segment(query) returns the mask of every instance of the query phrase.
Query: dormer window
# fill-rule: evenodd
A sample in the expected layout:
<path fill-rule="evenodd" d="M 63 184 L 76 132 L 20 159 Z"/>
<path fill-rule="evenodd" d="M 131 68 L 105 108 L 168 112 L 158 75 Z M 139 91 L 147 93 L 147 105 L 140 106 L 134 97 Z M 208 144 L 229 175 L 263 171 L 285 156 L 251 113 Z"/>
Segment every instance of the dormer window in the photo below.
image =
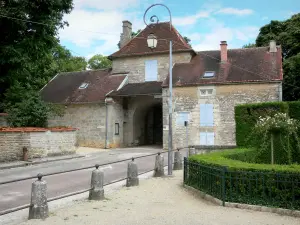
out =
<path fill-rule="evenodd" d="M 215 72 L 213 71 L 205 71 L 204 76 L 203 74 L 203 78 L 211 78 L 215 76 Z"/>
<path fill-rule="evenodd" d="M 87 88 L 89 84 L 87 83 L 82 83 L 79 87 L 79 89 L 83 89 Z"/>

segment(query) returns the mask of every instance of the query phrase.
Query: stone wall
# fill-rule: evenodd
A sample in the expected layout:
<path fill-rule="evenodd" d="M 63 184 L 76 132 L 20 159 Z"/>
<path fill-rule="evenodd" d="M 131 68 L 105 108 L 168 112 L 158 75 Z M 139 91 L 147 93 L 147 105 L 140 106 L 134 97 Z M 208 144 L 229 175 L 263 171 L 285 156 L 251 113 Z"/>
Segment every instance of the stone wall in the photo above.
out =
<path fill-rule="evenodd" d="M 186 127 L 177 125 L 176 122 L 177 113 L 181 111 L 189 112 L 188 141 L 188 145 L 200 145 L 200 132 L 213 132 L 215 136 L 214 141 L 214 145 L 235 145 L 235 131 L 234 106 L 238 104 L 249 103 L 254 103 L 280 100 L 280 89 L 281 83 L 269 83 L 267 84 L 245 84 L 209 86 L 187 87 L 177 87 L 173 89 L 173 138 L 173 146 L 174 148 L 186 146 Z M 214 120 L 214 127 L 200 127 L 200 104 L 213 104 Z M 168 99 L 164 97 L 163 101 L 164 147 L 167 148 L 168 144 Z M 200 96 L 200 89 L 213 89 L 212 95 L 208 96 Z M 167 97 L 168 89 L 163 89 L 163 96 Z"/>
<path fill-rule="evenodd" d="M 6 113 L 0 113 L 0 127 L 6 127 L 7 125 L 6 119 L 7 115 Z"/>
<path fill-rule="evenodd" d="M 23 151 L 23 147 L 27 147 L 29 159 L 32 158 L 39 158 L 47 156 L 63 155 L 67 154 L 71 154 L 75 153 L 76 149 L 76 130 L 71 128 L 52 129 L 36 128 L 6 128 L 0 130 L 0 162 L 22 160 Z"/>
<path fill-rule="evenodd" d="M 62 126 L 74 127 L 78 129 L 77 134 L 77 144 L 80 146 L 105 148 L 105 127 L 106 111 L 105 104 L 78 104 L 74 105 L 67 105 L 65 109 L 63 117 L 57 116 L 50 117 L 48 121 L 49 127 Z"/>
<path fill-rule="evenodd" d="M 163 81 L 167 77 L 169 70 L 169 54 L 158 54 L 156 55 L 142 56 L 131 57 L 117 58 L 113 60 L 112 64 L 112 68 L 114 73 L 121 72 L 129 72 L 128 76 L 129 80 L 128 79 L 129 83 L 138 83 L 145 82 L 145 60 L 158 60 L 158 81 Z M 186 63 L 190 62 L 191 58 L 191 53 L 173 53 L 173 65 L 176 63 Z"/>

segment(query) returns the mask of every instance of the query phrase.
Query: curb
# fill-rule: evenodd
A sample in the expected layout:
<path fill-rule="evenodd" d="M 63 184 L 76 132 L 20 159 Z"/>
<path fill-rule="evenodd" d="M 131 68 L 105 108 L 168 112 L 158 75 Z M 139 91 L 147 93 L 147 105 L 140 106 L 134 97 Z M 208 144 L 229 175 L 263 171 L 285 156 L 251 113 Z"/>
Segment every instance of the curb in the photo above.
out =
<path fill-rule="evenodd" d="M 249 210 L 256 211 L 274 213 L 281 215 L 296 217 L 300 218 L 300 211 L 298 210 L 293 210 L 280 208 L 276 208 L 264 206 L 256 205 L 252 205 L 240 203 L 225 202 L 225 207 L 236 208 Z M 222 201 L 214 197 L 194 188 L 187 185 L 183 184 L 183 187 L 187 190 L 198 196 L 203 199 L 211 202 L 217 205 L 222 206 Z"/>
<path fill-rule="evenodd" d="M 75 155 L 77 156 L 67 157 L 68 158 L 53 159 L 42 161 L 21 161 L 21 164 L 17 165 L 13 165 L 1 166 L 0 164 L 0 170 L 10 169 L 14 168 L 25 167 L 27 166 L 40 164 L 53 162 L 58 161 L 68 160 L 72 159 L 83 158 L 86 156 L 84 155 Z"/>

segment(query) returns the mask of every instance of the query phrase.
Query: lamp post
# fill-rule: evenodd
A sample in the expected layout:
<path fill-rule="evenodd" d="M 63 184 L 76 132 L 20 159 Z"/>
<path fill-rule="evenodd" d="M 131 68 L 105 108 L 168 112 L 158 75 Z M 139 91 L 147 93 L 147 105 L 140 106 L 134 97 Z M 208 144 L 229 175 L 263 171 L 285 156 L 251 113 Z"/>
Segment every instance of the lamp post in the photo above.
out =
<path fill-rule="evenodd" d="M 172 161 L 173 163 L 172 156 L 172 152 L 173 148 L 172 143 L 172 109 L 173 111 L 172 102 L 172 40 L 170 40 L 169 45 L 169 105 L 168 103 L 169 109 L 169 120 L 168 141 L 168 175 L 172 175 Z M 148 47 L 152 49 L 156 48 L 158 41 L 156 35 L 152 33 L 148 35 L 147 40 Z M 146 15 L 150 8 L 154 7 L 155 6 L 162 6 L 166 8 L 168 10 L 170 18 L 170 31 L 172 28 L 172 18 L 171 13 L 169 9 L 166 5 L 162 4 L 154 4 L 147 8 L 147 9 L 144 14 L 144 23 L 145 23 L 147 27 L 148 25 L 146 22 Z M 156 23 L 158 23 L 158 17 L 154 15 L 154 16 L 150 17 L 150 22 L 155 22 L 155 18 L 156 19 Z"/>

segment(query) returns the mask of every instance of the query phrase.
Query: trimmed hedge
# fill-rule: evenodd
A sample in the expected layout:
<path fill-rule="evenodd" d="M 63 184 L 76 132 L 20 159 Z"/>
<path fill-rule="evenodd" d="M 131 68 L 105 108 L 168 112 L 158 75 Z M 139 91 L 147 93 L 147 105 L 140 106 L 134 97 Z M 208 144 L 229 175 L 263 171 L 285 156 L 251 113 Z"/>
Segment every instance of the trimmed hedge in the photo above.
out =
<path fill-rule="evenodd" d="M 240 159 L 248 161 L 255 150 L 251 149 L 234 149 L 208 154 L 191 156 L 185 166 L 185 183 L 193 187 L 210 194 L 224 201 L 261 205 L 293 209 L 300 209 L 300 165 L 281 165 L 259 164 L 245 162 L 234 159 Z"/>
<path fill-rule="evenodd" d="M 288 113 L 288 104 L 285 102 L 266 102 L 264 103 L 249 104 L 237 105 L 235 108 L 236 135 L 236 140 L 237 146 L 242 147 L 247 147 L 251 146 L 255 142 L 255 138 L 251 139 L 253 131 L 253 127 L 255 126 L 256 122 L 260 116 L 271 116 L 279 112 Z"/>
<path fill-rule="evenodd" d="M 289 109 L 289 116 L 294 119 L 296 119 L 300 121 L 300 101 L 295 101 L 291 102 L 287 102 Z"/>

